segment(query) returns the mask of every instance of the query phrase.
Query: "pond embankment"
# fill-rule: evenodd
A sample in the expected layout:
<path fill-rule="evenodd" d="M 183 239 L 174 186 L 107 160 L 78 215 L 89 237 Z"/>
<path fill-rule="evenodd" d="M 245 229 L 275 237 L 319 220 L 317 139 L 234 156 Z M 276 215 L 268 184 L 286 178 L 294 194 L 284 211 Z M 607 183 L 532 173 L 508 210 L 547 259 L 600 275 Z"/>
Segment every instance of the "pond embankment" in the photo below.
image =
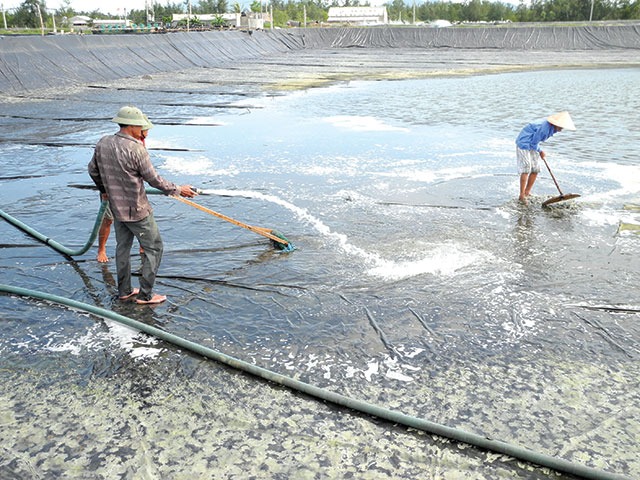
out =
<path fill-rule="evenodd" d="M 635 57 L 640 46 L 640 27 L 636 25 L 614 26 L 556 26 L 457 28 L 320 28 L 255 31 L 223 31 L 158 34 L 112 35 L 68 35 L 37 37 L 0 37 L 0 93 L 13 94 L 45 88 L 87 84 L 197 68 L 213 68 L 271 58 L 298 51 L 364 48 L 389 49 L 417 49 L 498 50 L 528 52 L 590 52 L 597 62 L 598 52 L 609 51 L 632 52 Z"/>

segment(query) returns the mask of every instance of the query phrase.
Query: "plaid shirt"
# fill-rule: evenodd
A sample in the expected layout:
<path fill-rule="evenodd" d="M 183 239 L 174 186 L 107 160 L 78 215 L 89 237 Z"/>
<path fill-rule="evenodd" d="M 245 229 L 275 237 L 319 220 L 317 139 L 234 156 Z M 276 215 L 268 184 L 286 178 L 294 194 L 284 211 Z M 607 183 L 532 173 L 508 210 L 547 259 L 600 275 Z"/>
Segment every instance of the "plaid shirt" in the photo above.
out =
<path fill-rule="evenodd" d="M 88 166 L 89 174 L 100 191 L 108 195 L 110 208 L 115 218 L 123 222 L 136 222 L 145 218 L 153 211 L 148 199 L 145 190 L 144 181 L 168 195 L 174 195 L 179 193 L 179 187 L 175 184 L 167 181 L 157 174 L 150 160 L 150 156 L 141 142 L 125 134 L 119 133 L 102 137 L 96 145 L 93 156 Z"/>

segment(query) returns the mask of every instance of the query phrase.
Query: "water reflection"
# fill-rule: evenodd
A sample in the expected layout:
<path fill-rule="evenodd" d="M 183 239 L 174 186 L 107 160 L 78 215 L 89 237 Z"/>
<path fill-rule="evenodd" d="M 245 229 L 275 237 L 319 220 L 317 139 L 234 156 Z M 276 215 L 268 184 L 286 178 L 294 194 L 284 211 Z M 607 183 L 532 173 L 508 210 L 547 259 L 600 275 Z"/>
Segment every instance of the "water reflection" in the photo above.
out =
<path fill-rule="evenodd" d="M 519 205 L 516 226 L 514 230 L 515 244 L 515 257 L 521 259 L 524 264 L 529 263 L 534 255 L 538 254 L 540 247 L 538 240 L 536 236 L 535 214 L 529 205 Z"/>

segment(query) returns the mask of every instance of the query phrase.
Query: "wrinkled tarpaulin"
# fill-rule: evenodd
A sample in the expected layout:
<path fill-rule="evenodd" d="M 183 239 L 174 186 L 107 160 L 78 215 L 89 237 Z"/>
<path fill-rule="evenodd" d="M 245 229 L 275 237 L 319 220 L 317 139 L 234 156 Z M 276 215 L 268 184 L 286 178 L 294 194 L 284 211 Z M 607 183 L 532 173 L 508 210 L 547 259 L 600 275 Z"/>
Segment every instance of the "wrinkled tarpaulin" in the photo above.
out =
<path fill-rule="evenodd" d="M 245 32 L 240 31 L 173 33 L 165 34 L 25 36 L 0 38 L 0 93 L 17 93 L 43 88 L 112 80 L 156 73 L 220 66 L 232 61 L 244 61 L 277 55 L 296 50 L 358 47 L 385 48 L 457 48 L 461 49 L 564 50 L 640 49 L 640 28 L 636 25 L 617 26 L 550 26 L 494 28 L 416 28 L 412 27 L 301 29 Z"/>

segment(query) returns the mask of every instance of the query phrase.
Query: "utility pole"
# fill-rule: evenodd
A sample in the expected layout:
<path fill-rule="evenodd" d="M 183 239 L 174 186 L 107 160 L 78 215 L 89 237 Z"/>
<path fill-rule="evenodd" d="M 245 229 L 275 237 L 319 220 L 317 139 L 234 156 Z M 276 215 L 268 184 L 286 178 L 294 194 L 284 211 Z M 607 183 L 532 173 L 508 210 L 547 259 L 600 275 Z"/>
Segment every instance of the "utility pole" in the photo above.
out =
<path fill-rule="evenodd" d="M 4 29 L 7 30 L 7 25 L 5 12 L 4 8 L 4 4 L 1 5 L 2 11 L 2 13 L 4 25 Z"/>
<path fill-rule="evenodd" d="M 38 16 L 40 20 L 41 32 L 41 36 L 44 36 L 44 25 L 39 3 L 36 3 L 37 11 Z"/>
<path fill-rule="evenodd" d="M 151 23 L 155 22 L 155 11 L 153 3 L 152 3 L 148 0 L 146 0 L 147 16 L 147 23 Z"/>
<path fill-rule="evenodd" d="M 594 0 L 591 0 L 591 4 L 590 15 L 589 22 L 593 21 L 592 20 L 594 7 Z"/>
<path fill-rule="evenodd" d="M 188 8 L 187 27 L 187 32 L 191 31 L 190 30 L 190 19 L 192 10 L 191 6 L 191 2 L 192 1 L 188 0 Z"/>

